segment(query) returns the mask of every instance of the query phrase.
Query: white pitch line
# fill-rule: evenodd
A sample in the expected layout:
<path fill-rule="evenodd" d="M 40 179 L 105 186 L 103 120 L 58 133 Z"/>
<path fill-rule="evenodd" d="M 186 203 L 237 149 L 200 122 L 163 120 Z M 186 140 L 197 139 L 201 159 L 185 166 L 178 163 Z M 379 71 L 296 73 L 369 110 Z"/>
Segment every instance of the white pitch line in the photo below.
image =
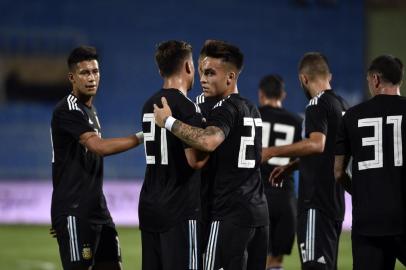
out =
<path fill-rule="evenodd" d="M 32 260 L 19 260 L 18 263 L 20 265 L 20 269 L 23 270 L 30 270 L 34 269 L 47 270 L 55 270 L 57 269 L 54 263 L 46 261 Z"/>

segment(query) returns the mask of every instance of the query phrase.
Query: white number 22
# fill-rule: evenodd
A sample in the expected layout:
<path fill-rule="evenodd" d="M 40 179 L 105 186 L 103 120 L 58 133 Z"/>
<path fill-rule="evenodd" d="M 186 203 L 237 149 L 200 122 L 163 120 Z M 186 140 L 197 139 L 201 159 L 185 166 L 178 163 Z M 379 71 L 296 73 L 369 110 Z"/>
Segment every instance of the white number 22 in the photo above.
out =
<path fill-rule="evenodd" d="M 275 123 L 273 126 L 273 132 L 276 132 L 285 134 L 285 138 L 283 139 L 279 138 L 275 139 L 274 145 L 277 146 L 292 144 L 294 140 L 295 127 L 293 126 L 279 123 Z M 269 143 L 271 132 L 271 123 L 267 122 L 263 122 L 262 141 L 263 148 L 264 147 L 268 147 L 270 142 Z M 278 166 L 282 166 L 288 164 L 290 159 L 289 157 L 273 157 L 267 161 L 268 164 Z"/>

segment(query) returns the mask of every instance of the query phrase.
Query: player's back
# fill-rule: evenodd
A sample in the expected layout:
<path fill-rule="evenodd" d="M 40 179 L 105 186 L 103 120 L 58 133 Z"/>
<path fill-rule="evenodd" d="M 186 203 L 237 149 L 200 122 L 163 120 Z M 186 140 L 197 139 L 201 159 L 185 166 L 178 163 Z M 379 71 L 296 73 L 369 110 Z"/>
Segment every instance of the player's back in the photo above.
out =
<path fill-rule="evenodd" d="M 233 94 L 215 105 L 208 118 L 207 126 L 216 126 L 221 128 L 226 136 L 225 140 L 214 152 L 216 162 L 210 169 L 215 171 L 213 178 L 213 186 L 211 192 L 211 200 L 210 205 L 213 220 L 231 220 L 241 225 L 256 226 L 262 226 L 268 224 L 268 213 L 267 204 L 263 189 L 260 173 L 260 168 L 262 145 L 262 122 L 258 109 L 249 101 L 241 97 L 237 94 Z"/>
<path fill-rule="evenodd" d="M 278 146 L 291 144 L 300 140 L 301 138 L 301 131 L 302 119 L 298 116 L 286 110 L 287 109 L 268 106 L 263 106 L 259 108 L 262 119 L 262 146 L 265 147 Z M 284 157 L 273 157 L 265 163 L 261 165 L 261 173 L 265 188 L 272 190 L 281 190 L 281 188 L 273 188 L 268 180 L 271 173 L 275 167 L 288 164 L 292 158 Z M 292 174 L 286 179 L 284 179 L 282 190 L 287 191 L 293 191 L 294 187 Z"/>
<path fill-rule="evenodd" d="M 371 99 L 350 109 L 343 118 L 345 130 L 349 139 L 347 144 L 353 154 L 352 173 L 353 211 L 353 230 L 368 235 L 382 235 L 406 233 L 406 175 L 403 152 L 406 147 L 406 97 L 387 95 L 377 95 Z"/>
<path fill-rule="evenodd" d="M 143 186 L 141 191 L 139 207 L 140 225 L 142 229 L 153 231 L 163 231 L 170 227 L 182 219 L 197 219 L 199 214 L 200 207 L 199 188 L 200 177 L 199 172 L 191 168 L 188 163 L 186 158 L 185 151 L 186 146 L 177 138 L 172 133 L 168 132 L 163 128 L 159 128 L 155 123 L 153 111 L 153 104 L 157 104 L 161 105 L 161 97 L 166 97 L 169 105 L 175 118 L 194 126 L 200 126 L 202 119 L 199 108 L 177 89 L 162 89 L 149 98 L 143 106 L 142 115 L 142 127 L 144 134 L 144 146 L 147 166 Z"/>

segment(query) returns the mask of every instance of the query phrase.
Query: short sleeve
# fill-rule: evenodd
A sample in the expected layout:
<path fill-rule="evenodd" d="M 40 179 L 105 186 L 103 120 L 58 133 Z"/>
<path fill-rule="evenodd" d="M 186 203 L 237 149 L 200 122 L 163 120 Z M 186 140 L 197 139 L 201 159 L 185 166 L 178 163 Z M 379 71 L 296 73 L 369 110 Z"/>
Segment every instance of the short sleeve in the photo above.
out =
<path fill-rule="evenodd" d="M 349 154 L 350 150 L 350 146 L 349 137 L 345 122 L 346 122 L 345 114 L 338 128 L 336 139 L 336 143 L 335 154 L 338 155 L 344 155 Z"/>
<path fill-rule="evenodd" d="M 215 126 L 221 129 L 225 135 L 226 138 L 230 132 L 230 131 L 234 126 L 236 123 L 235 119 L 237 119 L 238 115 L 238 111 L 230 104 L 225 101 L 223 101 L 221 105 L 214 108 L 211 112 L 207 120 L 207 126 Z"/>
<path fill-rule="evenodd" d="M 90 125 L 87 120 L 85 116 L 81 111 L 75 110 L 69 110 L 71 111 L 64 110 L 54 112 L 54 126 L 59 129 L 69 134 L 78 140 L 81 135 L 86 132 L 94 132 L 94 129 Z"/>
<path fill-rule="evenodd" d="M 306 109 L 305 116 L 305 136 L 307 137 L 313 132 L 319 132 L 324 134 L 327 135 L 328 127 L 328 108 L 326 108 L 326 104 L 325 104 L 319 100 L 319 102 L 315 105 L 308 105 Z"/>

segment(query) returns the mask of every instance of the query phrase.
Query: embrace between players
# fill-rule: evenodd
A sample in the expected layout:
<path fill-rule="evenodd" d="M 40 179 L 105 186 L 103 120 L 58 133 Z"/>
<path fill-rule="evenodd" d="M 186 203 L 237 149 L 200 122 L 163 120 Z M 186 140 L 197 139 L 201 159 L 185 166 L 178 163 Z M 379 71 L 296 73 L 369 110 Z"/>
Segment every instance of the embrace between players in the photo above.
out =
<path fill-rule="evenodd" d="M 239 48 L 223 41 L 207 40 L 200 52 L 198 68 L 203 94 L 197 98 L 197 105 L 187 97 L 187 92 L 193 87 L 195 72 L 191 46 L 185 42 L 172 40 L 158 44 L 155 57 L 163 83 L 162 88 L 147 100 L 142 109 L 142 133 L 123 138 L 102 139 L 99 121 L 92 100 L 99 82 L 97 54 L 93 48 L 80 47 L 73 51 L 70 58 L 70 78 L 73 88 L 72 93 L 60 102 L 54 112 L 52 123 L 54 188 L 52 206 L 52 223 L 57 235 L 62 262 L 65 269 L 121 269 L 121 257 L 117 233 L 107 208 L 102 190 L 103 156 L 128 150 L 144 142 L 146 162 L 146 171 L 139 204 L 139 215 L 142 243 L 142 270 L 176 269 L 255 270 L 282 269 L 282 256 L 291 252 L 296 227 L 296 208 L 293 194 L 292 171 L 299 168 L 301 174 L 298 199 L 297 236 L 303 269 L 337 269 L 338 244 L 344 212 L 344 187 L 356 196 L 357 207 L 362 207 L 368 196 L 360 195 L 359 185 L 351 184 L 342 169 L 347 167 L 349 156 L 353 156 L 353 174 L 362 177 L 354 165 L 361 160 L 368 160 L 371 151 L 366 146 L 372 145 L 381 150 L 387 139 L 381 136 L 381 145 L 363 141 L 369 133 L 363 135 L 356 150 L 348 140 L 356 137 L 347 130 L 367 126 L 381 128 L 392 125 L 396 144 L 394 167 L 378 167 L 379 156 L 363 165 L 362 170 L 377 169 L 395 171 L 385 195 L 395 197 L 397 207 L 391 215 L 386 215 L 390 222 L 395 218 L 396 224 L 388 225 L 384 233 L 379 224 L 372 228 L 364 229 L 365 222 L 370 220 L 371 213 L 358 212 L 363 216 L 357 227 L 358 238 L 353 237 L 359 252 L 353 250 L 354 269 L 387 269 L 398 258 L 404 263 L 406 199 L 405 185 L 400 180 L 404 175 L 402 144 L 405 140 L 402 117 L 405 113 L 405 100 L 398 95 L 393 95 L 393 110 L 398 102 L 400 109 L 384 123 L 365 120 L 362 125 L 342 127 L 342 116 L 348 107 L 341 97 L 332 92 L 330 84 L 331 75 L 326 57 L 319 53 L 306 53 L 299 63 L 299 79 L 306 95 L 310 100 L 306 109 L 301 140 L 301 120 L 281 108 L 284 93 L 281 89 L 283 82 L 279 76 L 264 78 L 260 85 L 260 109 L 239 94 L 237 83 L 243 64 L 243 55 Z M 368 72 L 368 79 L 381 95 L 388 85 L 399 86 L 403 76 L 392 78 L 397 69 L 403 74 L 403 66 L 396 58 L 384 56 L 375 59 Z M 362 259 L 372 246 L 380 246 L 374 261 Z M 393 241 L 398 247 L 391 257 L 387 254 L 388 241 Z M 336 139 L 337 132 L 341 139 L 335 171 Z M 336 183 L 334 172 L 342 184 Z M 348 119 L 358 117 L 350 113 Z M 395 238 L 380 240 L 382 236 Z M 373 268 L 381 263 L 383 268 Z"/>

